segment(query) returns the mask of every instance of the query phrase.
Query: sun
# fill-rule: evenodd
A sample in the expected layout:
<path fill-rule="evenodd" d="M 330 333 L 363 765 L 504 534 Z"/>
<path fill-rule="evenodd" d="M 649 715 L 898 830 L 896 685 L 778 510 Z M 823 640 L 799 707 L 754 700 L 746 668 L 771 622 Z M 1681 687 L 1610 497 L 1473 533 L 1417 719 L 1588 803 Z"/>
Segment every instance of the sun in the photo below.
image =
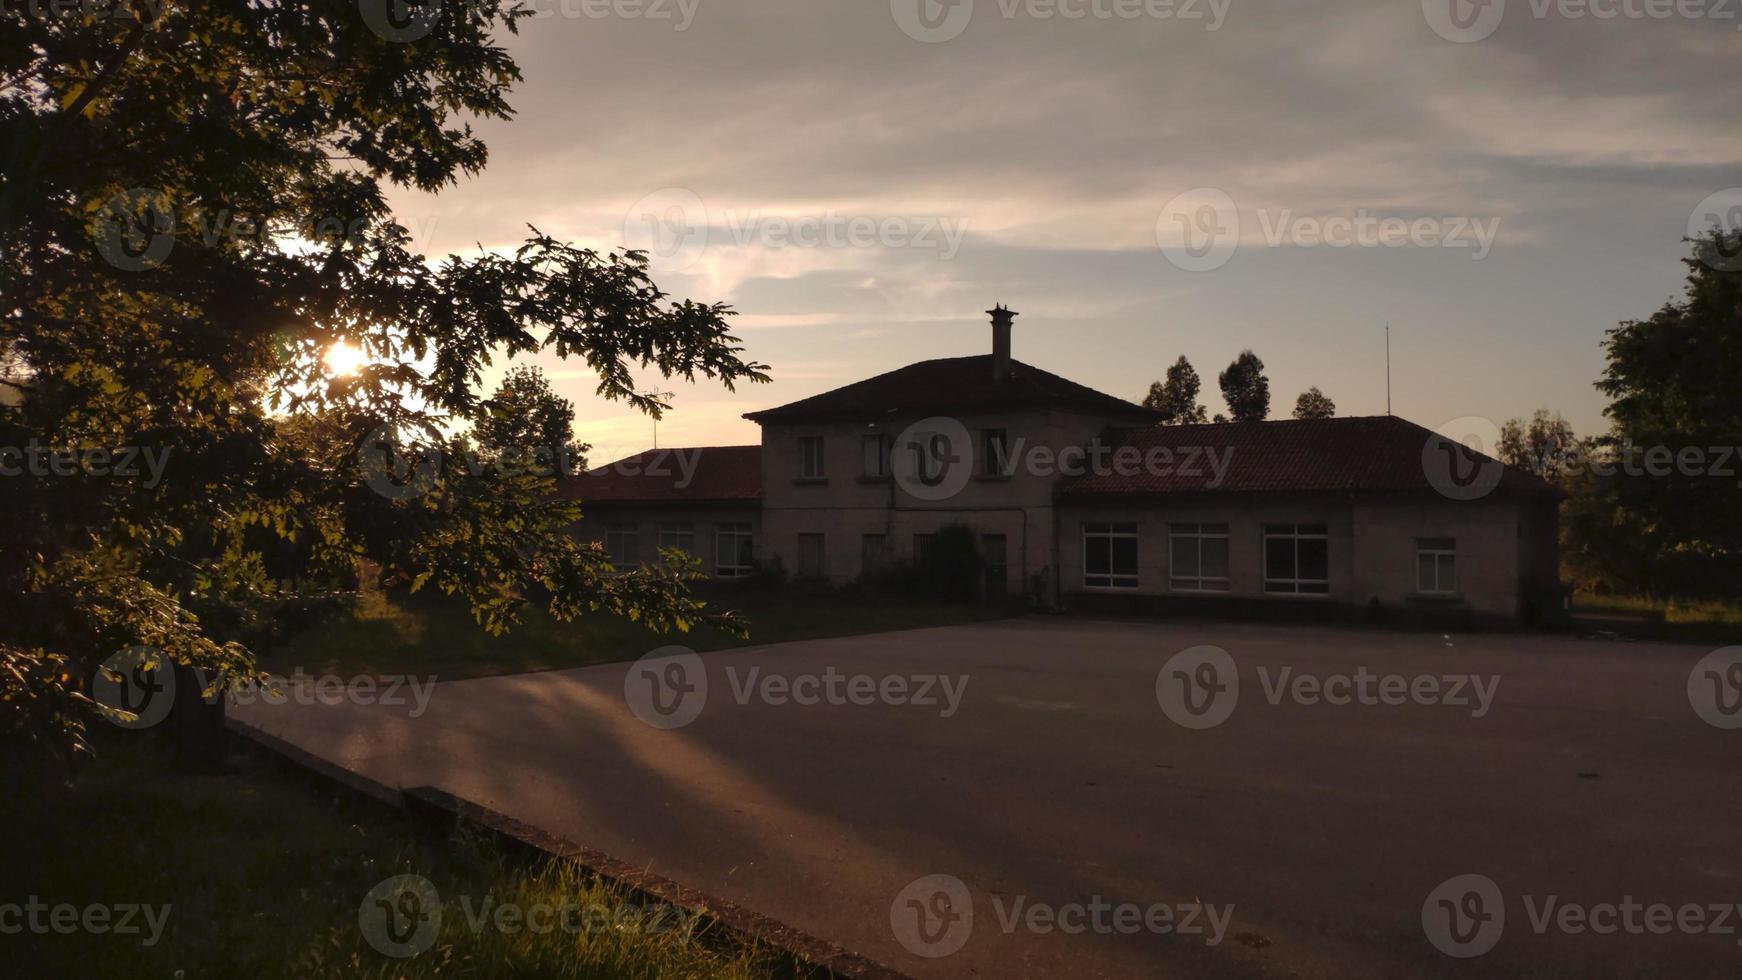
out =
<path fill-rule="evenodd" d="M 354 374 L 368 362 L 368 357 L 361 349 L 345 341 L 338 341 L 328 348 L 323 358 L 324 363 L 335 375 L 346 376 Z"/>

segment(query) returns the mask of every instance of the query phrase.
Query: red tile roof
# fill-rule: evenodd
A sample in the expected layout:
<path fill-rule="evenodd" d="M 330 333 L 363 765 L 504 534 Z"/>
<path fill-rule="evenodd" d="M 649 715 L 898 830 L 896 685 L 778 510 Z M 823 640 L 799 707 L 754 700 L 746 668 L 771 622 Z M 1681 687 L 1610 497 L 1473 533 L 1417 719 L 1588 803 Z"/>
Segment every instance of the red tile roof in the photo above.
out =
<path fill-rule="evenodd" d="M 758 445 L 649 450 L 566 479 L 559 492 L 562 496 L 588 503 L 755 503 L 762 497 L 761 449 Z"/>
<path fill-rule="evenodd" d="M 1470 492 L 1484 476 L 1492 482 L 1489 493 L 1554 497 L 1560 491 L 1531 474 L 1504 465 L 1414 423 L 1392 416 L 1323 419 L 1165 426 L 1112 430 L 1102 438 L 1110 447 L 1133 446 L 1145 454 L 1165 448 L 1170 454 L 1156 454 L 1154 465 L 1104 465 L 1061 482 L 1055 491 L 1060 498 L 1182 493 L 1315 492 L 1437 494 L 1456 500 L 1488 495 Z"/>
<path fill-rule="evenodd" d="M 870 421 L 887 416 L 914 416 L 978 410 L 1016 410 L 1038 408 L 1077 408 L 1139 423 L 1160 418 L 1152 411 L 1012 359 L 1008 376 L 1002 380 L 993 378 L 992 354 L 924 361 L 795 402 L 743 416 L 757 422 L 839 417 Z"/>

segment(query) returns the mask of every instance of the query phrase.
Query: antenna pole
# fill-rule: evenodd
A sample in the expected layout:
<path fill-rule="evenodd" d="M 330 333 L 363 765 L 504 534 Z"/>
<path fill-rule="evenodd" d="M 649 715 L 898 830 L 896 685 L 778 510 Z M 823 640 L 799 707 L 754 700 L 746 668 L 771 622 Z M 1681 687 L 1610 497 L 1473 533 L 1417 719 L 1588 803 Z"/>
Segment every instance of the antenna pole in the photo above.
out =
<path fill-rule="evenodd" d="M 1392 415 L 1391 355 L 1390 334 L 1390 325 L 1387 321 L 1385 328 L 1386 381 L 1387 397 L 1387 416 Z"/>

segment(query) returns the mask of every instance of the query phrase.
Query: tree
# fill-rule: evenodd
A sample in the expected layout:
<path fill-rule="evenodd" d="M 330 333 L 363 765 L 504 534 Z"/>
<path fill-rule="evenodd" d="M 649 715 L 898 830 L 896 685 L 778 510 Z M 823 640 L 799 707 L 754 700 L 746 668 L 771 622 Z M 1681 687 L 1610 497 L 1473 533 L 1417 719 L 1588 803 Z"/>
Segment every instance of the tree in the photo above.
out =
<path fill-rule="evenodd" d="M 479 410 L 481 368 L 492 359 L 545 350 L 583 360 L 600 378 L 598 393 L 653 413 L 663 406 L 634 390 L 633 368 L 724 384 L 767 381 L 765 366 L 743 358 L 724 305 L 671 300 L 650 278 L 645 254 L 578 248 L 533 229 L 518 250 L 433 261 L 418 253 L 386 204 L 386 184 L 434 193 L 483 168 L 488 154 L 468 120 L 509 117 L 508 92 L 520 73 L 497 37 L 532 11 L 497 0 L 428 6 L 403 30 L 347 0 L 277 3 L 116 0 L 98 17 L 39 12 L 8 18 L 0 54 L 0 282 L 8 398 L 0 398 L 0 447 L 11 447 L 0 523 L 1 725 L 60 753 L 78 750 L 87 703 L 72 689 L 111 653 L 141 644 L 209 692 L 259 676 L 247 638 L 276 602 L 342 590 L 365 560 L 413 587 L 433 586 L 466 602 L 485 630 L 506 632 L 536 600 L 562 621 L 590 613 L 634 617 L 661 631 L 708 623 L 741 632 L 735 618 L 706 614 L 684 586 L 696 569 L 661 565 L 618 576 L 601 550 L 561 533 L 581 512 L 544 474 L 476 474 L 461 464 L 446 426 Z M 370 360 L 350 375 L 327 368 L 321 354 L 345 340 Z M 200 698 L 177 698 L 176 711 L 199 711 Z M 162 464 L 141 476 L 140 455 Z"/>
<path fill-rule="evenodd" d="M 1325 419 L 1335 417 L 1336 407 L 1333 401 L 1325 395 L 1315 386 L 1310 388 L 1298 397 L 1293 414 L 1294 419 Z"/>
<path fill-rule="evenodd" d="M 559 474 L 571 474 L 585 469 L 586 446 L 573 438 L 575 411 L 573 403 L 555 393 L 540 368 L 532 365 L 512 368 L 492 396 L 480 403 L 472 415 L 472 436 L 482 450 L 493 459 L 508 465 L 554 468 Z"/>
<path fill-rule="evenodd" d="M 1181 355 L 1167 370 L 1165 381 L 1152 383 L 1148 394 L 1143 401 L 1143 405 L 1162 414 L 1163 424 L 1188 424 L 1206 422 L 1206 409 L 1197 402 L 1201 386 L 1200 378 L 1185 356 Z"/>
<path fill-rule="evenodd" d="M 1232 419 L 1237 422 L 1262 421 L 1268 417 L 1270 400 L 1268 380 L 1263 373 L 1264 363 L 1250 350 L 1245 350 L 1218 376 L 1219 384 Z"/>
<path fill-rule="evenodd" d="M 1570 424 L 1558 413 L 1551 414 L 1547 409 L 1538 409 L 1528 423 L 1518 417 L 1503 423 L 1498 450 L 1499 459 L 1504 463 L 1552 482 L 1559 482 L 1580 457 L 1580 444 Z"/>
<path fill-rule="evenodd" d="M 1737 488 L 1736 468 L 1720 458 L 1724 447 L 1742 446 L 1742 399 L 1737 398 L 1735 378 L 1742 376 L 1742 261 L 1742 233 L 1717 229 L 1693 241 L 1685 299 L 1667 304 L 1647 320 L 1624 322 L 1608 331 L 1604 346 L 1608 364 L 1596 387 L 1614 400 L 1604 411 L 1613 424 L 1608 443 L 1619 461 L 1609 479 L 1618 511 L 1650 530 L 1652 546 L 1661 550 L 1656 558 L 1644 562 L 1664 588 L 1733 594 L 1742 582 L 1742 495 Z"/>

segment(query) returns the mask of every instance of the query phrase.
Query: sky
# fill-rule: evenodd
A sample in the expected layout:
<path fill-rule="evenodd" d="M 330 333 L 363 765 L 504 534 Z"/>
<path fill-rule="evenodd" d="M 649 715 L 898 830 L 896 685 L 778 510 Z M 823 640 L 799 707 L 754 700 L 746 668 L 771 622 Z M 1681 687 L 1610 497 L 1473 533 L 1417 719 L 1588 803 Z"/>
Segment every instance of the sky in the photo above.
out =
<path fill-rule="evenodd" d="M 656 282 L 675 297 L 732 304 L 746 356 L 771 365 L 773 383 L 727 390 L 638 375 L 644 387 L 675 393 L 657 436 L 663 447 L 756 443 L 758 428 L 740 417 L 923 359 L 988 352 L 993 304 L 1016 309 L 1015 357 L 1120 397 L 1138 399 L 1181 353 L 1197 367 L 1211 413 L 1224 410 L 1214 376 L 1244 348 L 1258 352 L 1270 377 L 1273 417 L 1287 417 L 1299 392 L 1317 385 L 1349 416 L 1386 411 L 1385 324 L 1391 324 L 1393 411 L 1433 428 L 1471 415 L 1498 421 L 1545 407 L 1565 414 L 1581 434 L 1602 430 L 1604 331 L 1681 297 L 1688 230 L 1742 215 L 1742 121 L 1735 112 L 1734 81 L 1742 50 L 1742 5 L 1731 0 L 1334 0 L 532 0 L 537 16 L 503 41 L 523 69 L 512 121 L 476 124 L 492 153 L 487 171 L 435 196 L 397 191 L 398 215 L 428 255 L 513 247 L 531 226 L 581 245 L 647 248 Z M 654 423 L 621 403 L 600 400 L 584 364 L 530 357 L 577 406 L 577 431 L 597 464 L 650 446 Z"/>

